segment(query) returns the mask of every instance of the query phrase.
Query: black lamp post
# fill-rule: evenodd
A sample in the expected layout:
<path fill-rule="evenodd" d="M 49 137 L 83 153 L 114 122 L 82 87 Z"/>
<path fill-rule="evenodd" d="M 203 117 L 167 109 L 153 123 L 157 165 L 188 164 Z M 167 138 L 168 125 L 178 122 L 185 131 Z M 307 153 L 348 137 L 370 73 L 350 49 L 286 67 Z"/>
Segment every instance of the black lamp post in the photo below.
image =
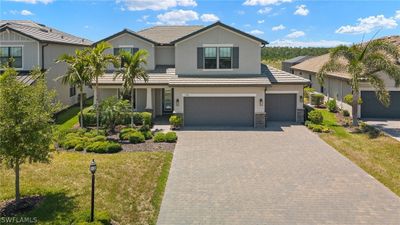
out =
<path fill-rule="evenodd" d="M 90 222 L 93 222 L 94 220 L 94 198 L 95 182 L 95 174 L 97 167 L 95 162 L 94 159 L 93 159 L 90 165 L 90 171 L 92 174 L 92 184 L 91 201 L 91 213 Z"/>

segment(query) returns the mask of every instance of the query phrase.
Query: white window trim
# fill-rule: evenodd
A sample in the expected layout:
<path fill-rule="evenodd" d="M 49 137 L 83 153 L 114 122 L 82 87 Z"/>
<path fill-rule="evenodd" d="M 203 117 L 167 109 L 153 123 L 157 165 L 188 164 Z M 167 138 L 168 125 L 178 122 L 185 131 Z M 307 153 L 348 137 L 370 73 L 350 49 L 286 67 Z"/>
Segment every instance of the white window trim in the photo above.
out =
<path fill-rule="evenodd" d="M 25 69 L 24 68 L 24 46 L 22 45 L 1 45 L 0 43 L 0 47 L 21 47 L 21 66 L 23 67 L 17 68 L 13 68 L 18 71 Z M 2 67 L 0 70 L 4 70 Z"/>
<path fill-rule="evenodd" d="M 205 56 L 203 56 L 203 67 L 202 71 L 209 72 L 216 72 L 220 71 L 221 72 L 228 71 L 232 71 L 234 70 L 233 65 L 233 49 L 234 45 L 232 44 L 203 44 L 202 47 L 205 48 L 216 48 L 216 52 L 217 68 L 215 69 L 209 69 L 205 68 Z M 223 48 L 226 47 L 230 47 L 231 49 L 231 68 L 226 68 L 220 69 L 219 66 L 219 48 Z M 203 50 L 204 52 L 204 49 Z"/>

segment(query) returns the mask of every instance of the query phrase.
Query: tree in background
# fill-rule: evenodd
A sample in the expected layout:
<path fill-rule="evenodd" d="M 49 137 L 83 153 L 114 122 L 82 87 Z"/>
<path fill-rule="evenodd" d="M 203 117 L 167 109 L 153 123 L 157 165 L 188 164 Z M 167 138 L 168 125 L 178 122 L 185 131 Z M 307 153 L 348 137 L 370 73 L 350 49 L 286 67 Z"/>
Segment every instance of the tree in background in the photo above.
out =
<path fill-rule="evenodd" d="M 374 88 L 378 99 L 387 107 L 390 103 L 390 99 L 389 92 L 386 90 L 384 82 L 380 77 L 378 73 L 383 72 L 396 81 L 395 82 L 396 86 L 400 86 L 400 67 L 397 60 L 400 58 L 400 53 L 397 46 L 383 40 L 373 40 L 363 44 L 355 44 L 351 46 L 339 46 L 331 50 L 329 61 L 323 65 L 323 66 L 317 74 L 318 79 L 323 83 L 324 77 L 331 72 L 345 72 L 351 75 L 350 84 L 352 88 L 352 104 L 353 126 L 358 126 L 358 111 L 360 84 L 362 82 L 367 82 Z"/>
<path fill-rule="evenodd" d="M 131 105 L 131 127 L 134 127 L 134 120 L 133 116 L 134 108 L 134 90 L 135 80 L 143 79 L 146 83 L 148 80 L 148 75 L 144 67 L 147 63 L 147 59 L 148 53 L 146 50 L 142 49 L 136 52 L 133 56 L 130 52 L 124 51 L 120 53 L 121 61 L 123 62 L 120 69 L 118 70 L 114 79 L 120 76 L 122 77 L 124 89 L 130 91 L 130 95 L 131 99 L 130 101 Z"/>
<path fill-rule="evenodd" d="M 15 197 L 17 208 L 20 203 L 20 165 L 26 162 L 48 162 L 49 158 L 50 146 L 52 142 L 52 127 L 51 123 L 54 113 L 59 109 L 58 104 L 54 104 L 56 95 L 54 91 L 48 91 L 43 74 L 38 68 L 33 70 L 31 75 L 36 77 L 35 83 L 29 86 L 22 83 L 17 80 L 17 73 L 14 68 L 6 67 L 0 79 L 0 162 L 5 164 L 10 168 L 14 169 L 15 175 Z"/>
<path fill-rule="evenodd" d="M 63 54 L 58 58 L 57 63 L 61 62 L 65 62 L 68 66 L 66 74 L 60 77 L 62 84 L 68 84 L 72 86 L 77 86 L 79 90 L 80 94 L 80 126 L 84 128 L 83 119 L 83 89 L 85 85 L 90 85 L 91 80 L 90 77 L 90 73 L 89 60 L 88 56 L 89 50 L 85 49 L 83 50 L 76 50 L 74 55 Z"/>
<path fill-rule="evenodd" d="M 112 47 L 109 43 L 105 42 L 101 42 L 98 44 L 93 48 L 91 50 L 88 56 L 89 61 L 90 75 L 91 80 L 95 79 L 95 86 L 96 94 L 95 98 L 96 120 L 96 128 L 99 129 L 99 112 L 98 105 L 99 107 L 98 98 L 98 78 L 104 75 L 104 74 L 109 66 L 112 65 L 116 68 L 120 67 L 119 66 L 119 62 L 118 57 L 115 56 L 111 54 L 107 54 L 104 52 Z"/>

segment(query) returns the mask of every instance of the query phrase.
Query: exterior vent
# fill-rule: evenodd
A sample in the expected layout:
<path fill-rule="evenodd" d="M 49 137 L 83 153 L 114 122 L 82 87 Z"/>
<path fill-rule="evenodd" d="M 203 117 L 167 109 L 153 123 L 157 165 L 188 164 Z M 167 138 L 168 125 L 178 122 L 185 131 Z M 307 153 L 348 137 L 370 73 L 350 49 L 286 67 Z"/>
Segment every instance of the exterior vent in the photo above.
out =
<path fill-rule="evenodd" d="M 40 31 L 48 33 L 49 32 L 48 29 L 44 28 L 40 28 Z"/>
<path fill-rule="evenodd" d="M 62 34 L 61 39 L 64 39 L 64 36 Z"/>

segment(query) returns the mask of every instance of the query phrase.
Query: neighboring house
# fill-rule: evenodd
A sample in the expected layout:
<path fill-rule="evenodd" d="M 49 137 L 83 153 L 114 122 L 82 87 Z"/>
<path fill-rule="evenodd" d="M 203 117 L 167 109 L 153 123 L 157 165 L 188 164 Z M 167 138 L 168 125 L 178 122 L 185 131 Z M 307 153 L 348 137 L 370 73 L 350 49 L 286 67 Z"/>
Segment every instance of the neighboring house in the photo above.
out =
<path fill-rule="evenodd" d="M 1 64 L 7 63 L 9 58 L 14 58 L 14 66 L 20 74 L 18 77 L 21 81 L 27 84 L 32 84 L 35 80 L 28 74 L 35 66 L 47 71 L 46 75 L 48 88 L 56 91 L 58 100 L 66 107 L 70 106 L 78 102 L 78 93 L 75 86 L 63 85 L 57 78 L 65 74 L 67 69 L 66 63 L 55 63 L 56 59 L 61 55 L 65 53 L 74 55 L 75 49 L 91 46 L 92 42 L 85 39 L 68 34 L 47 26 L 30 21 L 16 20 L 0 20 L 0 58 Z M 94 94 L 90 87 L 85 87 L 84 91 L 89 98 Z"/>
<path fill-rule="evenodd" d="M 294 74 L 293 68 L 292 70 L 291 67 L 300 63 L 308 59 L 312 58 L 312 56 L 298 56 L 284 61 L 282 62 L 282 66 L 281 66 L 283 71 Z"/>
<path fill-rule="evenodd" d="M 134 53 L 139 49 L 146 49 L 149 53 L 147 68 L 150 80 L 146 83 L 141 80 L 136 81 L 135 98 L 135 110 L 140 111 L 150 111 L 155 116 L 167 115 L 173 113 L 182 115 L 184 120 L 184 126 L 236 126 L 265 127 L 266 121 L 291 121 L 303 122 L 303 87 L 308 84 L 309 80 L 261 64 L 261 49 L 267 42 L 219 22 L 205 27 L 199 26 L 156 26 L 138 32 L 134 32 L 126 29 L 102 40 L 110 43 L 114 47 L 109 53 L 118 54 L 121 49 Z M 129 98 L 129 93 L 124 92 L 121 78 L 114 79 L 114 69 L 110 67 L 110 71 L 99 79 L 99 100 L 116 95 Z"/>
<path fill-rule="evenodd" d="M 334 98 L 339 101 L 339 106 L 350 111 L 351 113 L 351 106 L 344 103 L 344 96 L 352 93 L 352 87 L 349 85 L 350 75 L 346 73 L 329 73 L 325 79 L 322 86 L 315 75 L 320 69 L 329 59 L 329 54 L 319 56 L 311 58 L 303 62 L 291 67 L 295 75 L 311 80 L 311 87 L 330 98 Z M 372 87 L 368 83 L 363 83 L 360 88 L 360 95 L 364 103 L 359 108 L 359 113 L 358 117 L 363 118 L 385 118 L 400 119 L 400 88 L 395 88 L 395 81 L 391 79 L 385 74 L 380 74 L 381 78 L 384 80 L 387 90 L 390 91 L 391 103 L 389 107 L 383 106 L 378 100 Z M 400 36 L 393 36 L 389 37 L 384 38 L 400 47 Z"/>

